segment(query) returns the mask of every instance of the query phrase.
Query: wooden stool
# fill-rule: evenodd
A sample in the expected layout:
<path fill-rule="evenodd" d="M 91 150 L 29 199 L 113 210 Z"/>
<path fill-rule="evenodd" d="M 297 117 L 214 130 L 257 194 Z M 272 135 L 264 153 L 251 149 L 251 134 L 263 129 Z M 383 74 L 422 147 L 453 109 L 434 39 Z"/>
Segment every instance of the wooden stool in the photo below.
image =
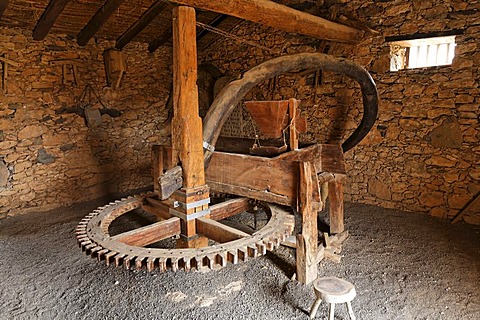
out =
<path fill-rule="evenodd" d="M 315 280 L 313 284 L 315 293 L 317 298 L 312 307 L 310 313 L 310 317 L 312 320 L 315 316 L 322 300 L 330 304 L 329 315 L 329 320 L 334 320 L 334 311 L 336 303 L 346 303 L 349 315 L 351 320 L 355 320 L 356 319 L 353 312 L 352 307 L 350 302 L 353 300 L 356 295 L 355 289 L 352 283 L 342 279 L 334 277 L 323 277 Z"/>

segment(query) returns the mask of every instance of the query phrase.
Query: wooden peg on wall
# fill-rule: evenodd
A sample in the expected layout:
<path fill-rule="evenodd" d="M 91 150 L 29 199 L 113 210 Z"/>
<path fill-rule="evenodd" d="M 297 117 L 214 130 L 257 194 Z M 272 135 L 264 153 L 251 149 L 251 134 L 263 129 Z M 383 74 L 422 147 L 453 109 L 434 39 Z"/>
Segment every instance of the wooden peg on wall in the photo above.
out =
<path fill-rule="evenodd" d="M 20 66 L 19 65 L 18 63 L 13 61 L 8 58 L 8 54 L 4 52 L 4 54 L 0 56 L 0 60 L 2 67 L 2 81 L 1 85 L 3 93 L 6 94 L 8 93 L 8 73 L 9 65 L 16 67 Z"/>

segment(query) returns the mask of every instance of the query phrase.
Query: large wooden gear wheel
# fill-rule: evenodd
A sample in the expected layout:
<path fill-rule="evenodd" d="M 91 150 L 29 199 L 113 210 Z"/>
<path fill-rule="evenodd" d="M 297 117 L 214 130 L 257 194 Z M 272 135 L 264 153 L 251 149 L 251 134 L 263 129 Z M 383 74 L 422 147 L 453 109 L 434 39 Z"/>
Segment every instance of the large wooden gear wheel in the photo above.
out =
<path fill-rule="evenodd" d="M 180 232 L 176 225 L 179 221 L 176 216 L 144 227 L 117 235 L 111 236 L 109 232 L 109 227 L 115 219 L 133 210 L 140 208 L 148 201 L 152 201 L 151 194 L 125 198 L 111 203 L 94 211 L 85 217 L 79 224 L 76 230 L 78 243 L 85 253 L 100 261 L 104 260 L 107 265 L 114 264 L 129 269 L 134 266 L 138 269 L 146 268 L 149 272 L 157 269 L 163 272 L 169 270 L 173 271 L 208 268 L 213 269 L 224 267 L 229 263 L 234 264 L 263 255 L 269 250 L 273 250 L 292 233 L 294 226 L 294 217 L 290 213 L 276 205 L 268 204 L 261 204 L 264 210 L 270 214 L 270 219 L 264 227 L 250 235 L 225 225 L 225 229 L 233 234 L 246 235 L 235 240 L 211 245 L 201 248 L 190 248 L 174 249 L 145 247 L 149 244 L 170 237 L 175 237 Z M 135 233 L 142 234 L 140 242 L 133 240 Z M 211 211 L 216 212 L 214 204 Z M 221 218 L 213 214 L 213 218 Z"/>

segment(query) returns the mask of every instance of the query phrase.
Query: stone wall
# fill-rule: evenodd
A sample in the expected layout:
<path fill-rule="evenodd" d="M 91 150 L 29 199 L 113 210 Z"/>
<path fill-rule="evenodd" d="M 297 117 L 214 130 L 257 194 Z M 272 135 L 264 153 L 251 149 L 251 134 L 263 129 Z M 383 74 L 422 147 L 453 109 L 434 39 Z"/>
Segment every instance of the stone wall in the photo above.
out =
<path fill-rule="evenodd" d="M 8 29 L 0 29 L 0 54 L 7 53 L 10 60 L 18 62 L 18 66 L 8 66 L 8 94 L 0 93 L 0 218 L 32 210 L 43 210 L 89 199 L 97 198 L 113 192 L 122 192 L 151 185 L 150 146 L 155 143 L 166 143 L 169 128 L 164 125 L 167 115 L 165 104 L 169 94 L 171 79 L 171 48 L 161 48 L 154 54 L 149 54 L 145 45 L 130 43 L 125 50 L 128 70 L 119 89 L 107 88 L 102 54 L 105 49 L 113 47 L 114 43 L 106 41 L 90 42 L 86 47 L 79 47 L 72 38 L 60 35 L 50 35 L 43 41 L 33 41 L 30 32 Z M 98 127 L 88 127 L 83 107 L 102 110 L 101 123 Z M 53 65 L 51 61 L 64 59 L 73 60 L 77 63 L 77 85 L 74 81 L 72 67 L 68 65 L 63 79 L 62 66 Z M 80 98 L 87 85 L 93 89 L 80 104 Z"/>
<path fill-rule="evenodd" d="M 336 56 L 352 59 L 370 71 L 377 84 L 380 97 L 379 116 L 374 128 L 363 142 L 353 150 L 346 153 L 349 178 L 346 187 L 347 199 L 381 206 L 428 213 L 437 217 L 452 218 L 480 192 L 480 120 L 479 71 L 480 1 L 401 0 L 379 1 L 356 1 L 330 0 L 323 3 L 330 9 L 316 12 L 324 16 L 340 15 L 376 30 L 380 34 L 368 36 L 357 45 L 346 45 L 324 42 L 301 36 L 289 34 L 247 22 L 240 23 L 231 33 L 242 38 L 243 42 L 228 37 L 217 42 L 201 55 L 201 59 L 215 64 L 226 74 L 236 77 L 259 63 L 280 55 L 303 52 L 327 52 Z M 246 98 L 256 100 L 286 99 L 293 97 L 302 100 L 302 113 L 309 119 L 309 131 L 301 137 L 303 141 L 339 143 L 355 128 L 361 117 L 361 98 L 358 85 L 344 77 L 325 72 L 321 74 L 321 85 L 314 86 L 314 72 L 279 77 L 275 83 L 265 83 L 254 89 Z M 451 66 L 427 68 L 394 72 L 389 71 L 389 46 L 384 37 L 449 31 L 462 29 L 462 34 L 457 36 L 456 58 Z M 224 131 L 225 135 L 252 136 L 252 124 L 240 105 Z M 480 224 L 480 208 L 476 207 L 464 216 L 466 222 Z"/>

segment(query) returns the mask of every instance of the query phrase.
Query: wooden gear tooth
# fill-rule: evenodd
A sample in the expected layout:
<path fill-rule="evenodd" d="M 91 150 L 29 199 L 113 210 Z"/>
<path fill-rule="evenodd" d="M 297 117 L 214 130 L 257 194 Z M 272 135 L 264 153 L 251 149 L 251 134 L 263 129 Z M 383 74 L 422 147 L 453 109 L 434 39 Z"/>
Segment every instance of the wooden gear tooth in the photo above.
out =
<path fill-rule="evenodd" d="M 97 257 L 98 261 L 101 261 L 105 259 L 105 255 L 109 252 L 109 249 L 103 249 L 97 252 Z"/>
<path fill-rule="evenodd" d="M 146 267 L 148 272 L 152 272 L 155 268 L 155 263 L 157 259 L 152 257 L 148 257 L 146 263 Z"/>
<path fill-rule="evenodd" d="M 106 263 L 107 266 L 109 266 L 112 262 L 113 261 L 115 260 L 113 259 L 116 254 L 117 256 L 117 252 L 113 251 L 111 251 L 105 254 L 105 259 L 104 259 Z"/>

